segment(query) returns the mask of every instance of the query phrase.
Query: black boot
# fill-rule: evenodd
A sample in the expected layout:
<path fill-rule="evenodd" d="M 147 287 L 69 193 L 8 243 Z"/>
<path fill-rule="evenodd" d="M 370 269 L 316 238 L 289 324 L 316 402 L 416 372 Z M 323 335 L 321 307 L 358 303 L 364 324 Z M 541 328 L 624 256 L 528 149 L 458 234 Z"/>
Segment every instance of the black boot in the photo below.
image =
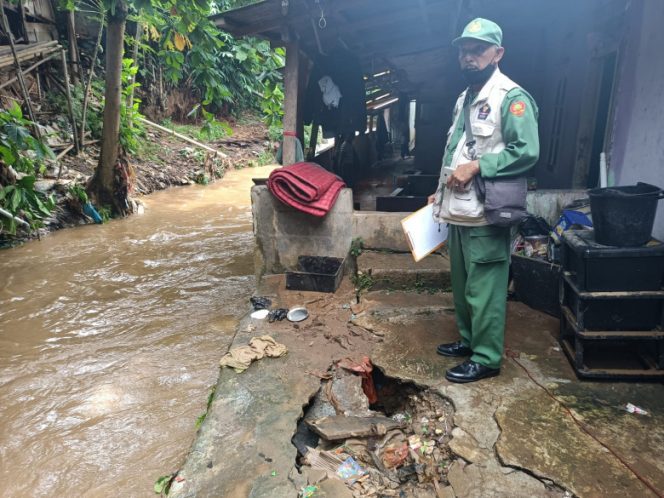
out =
<path fill-rule="evenodd" d="M 500 372 L 500 368 L 490 368 L 480 364 L 471 360 L 466 360 L 465 362 L 446 371 L 446 379 L 451 382 L 460 383 L 467 383 L 498 375 Z"/>
<path fill-rule="evenodd" d="M 472 351 L 470 347 L 463 344 L 462 341 L 456 341 L 458 342 L 442 344 L 437 347 L 437 353 L 444 356 L 455 357 L 462 357 L 471 355 Z"/>

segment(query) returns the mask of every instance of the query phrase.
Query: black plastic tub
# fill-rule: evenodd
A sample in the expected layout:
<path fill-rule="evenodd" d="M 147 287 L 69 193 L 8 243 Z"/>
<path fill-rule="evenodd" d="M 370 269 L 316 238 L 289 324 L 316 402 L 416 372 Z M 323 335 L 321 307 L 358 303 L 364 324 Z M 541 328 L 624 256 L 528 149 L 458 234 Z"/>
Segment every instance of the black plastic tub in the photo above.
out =
<path fill-rule="evenodd" d="M 657 186 L 639 182 L 634 186 L 625 186 L 593 189 L 589 191 L 591 209 L 596 241 L 600 244 L 609 246 L 632 247 L 644 245 L 650 240 L 654 222 L 658 201 L 664 197 L 664 192 Z"/>
<path fill-rule="evenodd" d="M 332 257 L 312 256 L 298 256 L 298 270 L 294 271 L 286 272 L 286 288 L 292 290 L 298 290 L 334 293 L 339 286 L 343 276 L 345 259 Z"/>

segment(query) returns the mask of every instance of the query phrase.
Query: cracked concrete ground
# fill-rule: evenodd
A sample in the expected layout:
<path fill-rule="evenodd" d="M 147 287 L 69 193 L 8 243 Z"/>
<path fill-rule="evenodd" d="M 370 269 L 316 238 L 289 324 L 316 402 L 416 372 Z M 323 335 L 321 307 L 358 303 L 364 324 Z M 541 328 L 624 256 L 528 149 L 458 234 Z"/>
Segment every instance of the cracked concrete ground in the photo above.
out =
<path fill-rule="evenodd" d="M 448 470 L 449 485 L 440 492 L 447 497 L 531 497 L 535 496 L 634 497 L 662 496 L 664 489 L 664 386 L 659 384 L 580 382 L 575 376 L 556 341 L 558 321 L 518 303 L 509 303 L 505 356 L 501 376 L 462 386 L 444 381 L 444 371 L 458 362 L 435 354 L 437 344 L 457 339 L 451 296 L 381 291 L 365 294 L 360 304 L 347 309 L 355 294 L 347 279 L 335 295 L 286 291 L 281 277 L 266 278 L 260 293 L 273 296 L 278 306 L 305 304 L 312 316 L 297 327 L 288 322 L 270 324 L 246 318 L 241 324 L 232 346 L 245 345 L 252 336 L 269 334 L 289 348 L 287 357 L 260 360 L 240 375 L 227 368 L 221 371 L 214 402 L 172 489 L 172 496 L 295 497 L 307 481 L 294 469 L 296 451 L 290 441 L 303 410 L 320 386 L 320 379 L 310 373 L 326 370 L 333 360 L 366 354 L 388 375 L 430 387 L 449 399 L 456 409 L 451 449 L 459 457 Z M 623 408 L 628 401 L 649 411 L 649 416 L 630 415 Z M 587 433 L 572 419 L 571 413 L 581 422 Z M 569 408 L 571 415 L 557 400 Z"/>

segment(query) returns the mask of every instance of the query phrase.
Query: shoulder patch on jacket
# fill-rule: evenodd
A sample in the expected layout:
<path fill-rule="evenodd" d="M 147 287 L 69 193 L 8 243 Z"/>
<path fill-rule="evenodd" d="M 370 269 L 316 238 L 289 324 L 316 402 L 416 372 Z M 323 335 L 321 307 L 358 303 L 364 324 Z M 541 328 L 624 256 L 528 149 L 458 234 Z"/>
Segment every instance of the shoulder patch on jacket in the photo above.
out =
<path fill-rule="evenodd" d="M 519 100 L 511 104 L 509 109 L 511 114 L 515 116 L 520 117 L 524 115 L 526 108 L 526 104 L 523 100 Z"/>

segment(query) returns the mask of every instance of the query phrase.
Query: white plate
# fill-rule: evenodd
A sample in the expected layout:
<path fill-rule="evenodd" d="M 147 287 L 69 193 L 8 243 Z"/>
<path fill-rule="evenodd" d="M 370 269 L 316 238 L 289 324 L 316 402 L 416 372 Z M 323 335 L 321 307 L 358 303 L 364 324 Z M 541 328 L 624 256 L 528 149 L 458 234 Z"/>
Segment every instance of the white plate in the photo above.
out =
<path fill-rule="evenodd" d="M 269 310 L 265 309 L 261 309 L 263 310 L 257 310 L 250 314 L 251 318 L 256 319 L 262 320 L 266 318 L 269 314 Z"/>

